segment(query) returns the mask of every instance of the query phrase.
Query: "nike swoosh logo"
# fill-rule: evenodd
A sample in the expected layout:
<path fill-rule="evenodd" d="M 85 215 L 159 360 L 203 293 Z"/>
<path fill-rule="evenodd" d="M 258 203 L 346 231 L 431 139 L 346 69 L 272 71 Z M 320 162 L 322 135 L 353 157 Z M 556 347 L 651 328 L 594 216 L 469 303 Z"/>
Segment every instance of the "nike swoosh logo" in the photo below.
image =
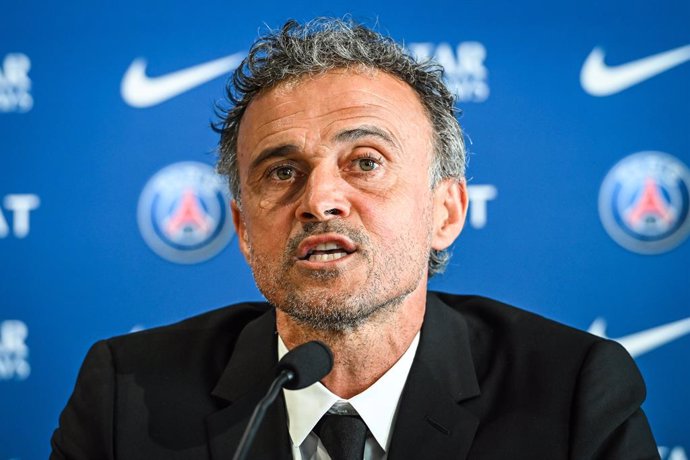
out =
<path fill-rule="evenodd" d="M 684 319 L 628 335 L 619 338 L 611 339 L 620 343 L 630 354 L 634 358 L 660 347 L 681 337 L 690 333 L 690 317 Z M 606 331 L 607 322 L 602 318 L 596 318 L 587 331 L 603 338 L 607 338 Z"/>
<path fill-rule="evenodd" d="M 152 107 L 216 78 L 236 68 L 244 57 L 246 53 L 238 53 L 221 58 L 156 77 L 147 77 L 146 72 L 147 61 L 142 58 L 135 59 L 130 65 L 124 75 L 121 84 L 121 94 L 126 103 L 133 107 L 142 108 Z"/>
<path fill-rule="evenodd" d="M 602 48 L 596 46 L 586 59 L 581 70 L 580 81 L 584 90 L 592 96 L 607 96 L 615 94 L 673 68 L 690 60 L 690 44 L 617 66 L 608 66 L 604 61 L 605 54 Z"/>

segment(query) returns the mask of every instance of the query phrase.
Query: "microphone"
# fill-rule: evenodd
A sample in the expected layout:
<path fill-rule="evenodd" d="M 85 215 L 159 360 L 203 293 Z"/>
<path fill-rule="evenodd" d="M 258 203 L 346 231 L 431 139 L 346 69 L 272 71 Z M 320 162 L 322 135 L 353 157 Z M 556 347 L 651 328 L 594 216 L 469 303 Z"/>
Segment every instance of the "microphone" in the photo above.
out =
<path fill-rule="evenodd" d="M 333 364 L 333 356 L 331 350 L 323 342 L 317 341 L 310 341 L 295 348 L 284 355 L 277 365 L 278 373 L 281 374 L 284 372 L 291 373 L 291 377 L 286 381 L 283 387 L 290 390 L 296 390 L 305 388 L 320 380 L 324 377 L 331 371 Z"/>
<path fill-rule="evenodd" d="M 257 405 L 243 434 L 233 460 L 242 460 L 246 459 L 261 422 L 270 406 L 276 398 L 281 389 L 297 390 L 309 386 L 325 377 L 331 371 L 333 364 L 333 355 L 328 346 L 319 341 L 311 341 L 294 348 L 284 355 L 277 365 L 277 376 L 273 381 L 266 395 Z"/>

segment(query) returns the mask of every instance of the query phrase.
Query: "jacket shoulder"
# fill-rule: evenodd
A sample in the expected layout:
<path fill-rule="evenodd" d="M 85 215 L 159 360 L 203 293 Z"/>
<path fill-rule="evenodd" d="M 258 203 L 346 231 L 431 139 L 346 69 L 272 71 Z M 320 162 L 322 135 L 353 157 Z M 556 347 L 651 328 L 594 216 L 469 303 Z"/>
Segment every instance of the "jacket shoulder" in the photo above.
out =
<path fill-rule="evenodd" d="M 467 323 L 471 334 L 477 334 L 488 335 L 495 340 L 504 341 L 516 340 L 525 346 L 533 345 L 541 348 L 547 343 L 555 341 L 569 349 L 574 346 L 587 349 L 596 342 L 605 340 L 589 333 L 544 317 L 538 314 L 486 297 L 475 295 L 461 295 L 442 293 L 433 293 L 445 304 L 462 315 Z"/>
<path fill-rule="evenodd" d="M 178 385 L 183 383 L 186 378 L 194 379 L 200 376 L 205 376 L 204 386 L 209 389 L 226 366 L 238 336 L 247 325 L 264 314 L 271 314 L 272 307 L 266 303 L 257 302 L 236 304 L 207 312 L 173 324 L 115 337 L 103 341 L 103 346 L 107 347 L 112 357 L 112 364 L 118 374 L 156 374 L 156 380 L 174 379 Z M 193 385 L 200 382 L 188 382 Z"/>
<path fill-rule="evenodd" d="M 247 326 L 262 315 L 272 314 L 272 307 L 264 303 L 243 303 L 211 311 L 173 324 L 99 341 L 90 349 L 83 363 L 72 395 L 60 417 L 60 425 L 53 435 L 51 459 L 134 458 L 130 453 L 137 452 L 135 458 L 172 458 L 174 450 L 189 449 L 190 456 L 198 456 L 206 450 L 204 424 L 207 415 L 217 410 L 223 404 L 212 396 L 212 391 L 227 364 L 238 337 Z"/>
<path fill-rule="evenodd" d="M 435 293 L 441 302 L 460 314 L 467 325 L 467 332 L 476 371 L 480 379 L 494 374 L 500 369 L 501 374 L 508 373 L 517 379 L 527 378 L 536 380 L 547 376 L 550 381 L 561 379 L 572 381 L 579 371 L 593 345 L 600 342 L 608 342 L 615 346 L 619 345 L 588 333 L 546 318 L 537 314 L 482 296 Z"/>
<path fill-rule="evenodd" d="M 467 296 L 437 293 L 438 300 L 457 313 L 465 321 L 474 366 L 482 394 L 466 405 L 485 423 L 476 440 L 474 448 L 487 452 L 521 445 L 530 439 L 529 446 L 545 450 L 538 458 L 555 458 L 547 449 L 568 453 L 568 458 L 581 459 L 605 458 L 610 459 L 658 458 L 655 443 L 644 414 L 640 408 L 646 394 L 644 382 L 632 358 L 620 344 L 559 323 L 522 309 L 480 296 Z M 482 439 L 493 439 L 494 429 L 500 433 L 502 444 L 482 443 Z M 538 432 L 540 437 L 531 439 Z"/>

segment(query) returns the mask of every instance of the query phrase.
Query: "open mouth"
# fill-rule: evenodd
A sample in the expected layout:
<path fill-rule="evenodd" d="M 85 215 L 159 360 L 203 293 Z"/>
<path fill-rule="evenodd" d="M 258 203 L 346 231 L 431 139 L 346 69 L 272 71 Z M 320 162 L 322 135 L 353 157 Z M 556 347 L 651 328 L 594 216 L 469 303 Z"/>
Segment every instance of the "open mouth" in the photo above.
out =
<path fill-rule="evenodd" d="M 347 250 L 337 243 L 333 242 L 326 243 L 321 243 L 308 250 L 304 256 L 298 259 L 313 262 L 326 262 L 340 259 L 354 252 L 353 250 Z"/>

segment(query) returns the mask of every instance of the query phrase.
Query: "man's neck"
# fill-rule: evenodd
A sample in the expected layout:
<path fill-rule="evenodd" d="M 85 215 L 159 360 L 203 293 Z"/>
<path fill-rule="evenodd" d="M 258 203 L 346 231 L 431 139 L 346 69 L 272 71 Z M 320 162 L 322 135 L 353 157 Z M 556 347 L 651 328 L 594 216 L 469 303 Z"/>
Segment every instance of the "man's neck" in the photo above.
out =
<path fill-rule="evenodd" d="M 296 321 L 281 311 L 277 309 L 277 325 L 278 331 L 287 348 L 291 349 L 303 343 L 313 340 L 320 340 L 330 347 L 334 355 L 334 364 L 332 372 L 321 381 L 330 391 L 344 399 L 350 398 L 362 392 L 375 382 L 398 361 L 408 348 L 417 333 L 421 329 L 426 305 L 426 283 L 422 283 L 419 287 L 409 295 L 394 309 L 383 311 L 371 317 L 363 324 L 353 329 L 345 331 L 330 331 L 316 330 Z"/>

